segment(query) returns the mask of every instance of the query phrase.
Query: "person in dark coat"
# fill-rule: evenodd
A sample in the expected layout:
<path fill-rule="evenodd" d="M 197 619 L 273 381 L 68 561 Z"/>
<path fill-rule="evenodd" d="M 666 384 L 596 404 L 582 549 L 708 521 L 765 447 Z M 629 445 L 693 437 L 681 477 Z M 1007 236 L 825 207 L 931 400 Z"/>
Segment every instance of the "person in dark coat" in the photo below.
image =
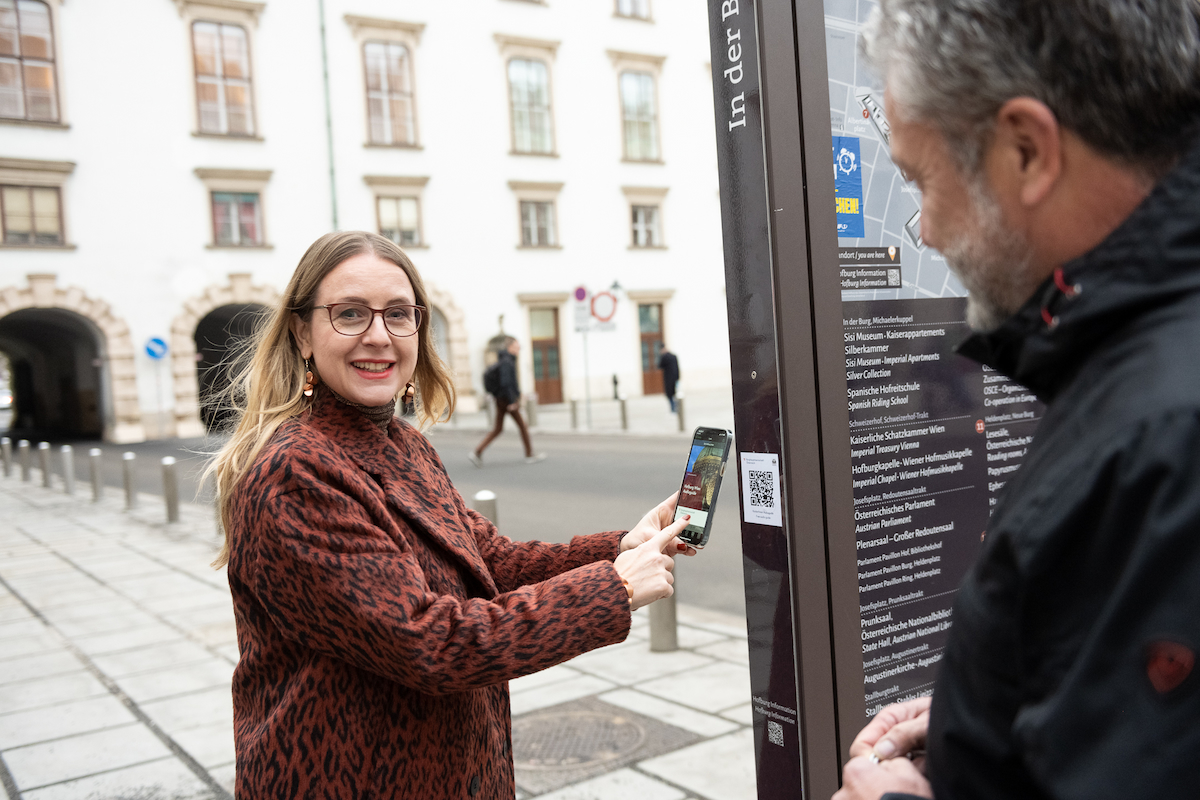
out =
<path fill-rule="evenodd" d="M 497 355 L 497 361 L 493 368 L 497 370 L 499 379 L 496 391 L 492 392 L 496 410 L 493 428 L 468 456 L 475 466 L 482 467 L 482 458 L 484 450 L 503 432 L 505 417 L 509 416 L 514 420 L 521 436 L 527 463 L 535 463 L 545 459 L 545 453 L 534 453 L 529 432 L 520 409 L 520 392 L 517 374 L 516 359 L 520 349 L 519 341 L 510 336 L 505 342 L 505 347 Z"/>
<path fill-rule="evenodd" d="M 676 411 L 676 404 L 675 397 L 680 374 L 677 357 L 663 345 L 658 362 L 658 367 L 662 372 L 664 391 L 668 399 L 672 413 Z"/>
<path fill-rule="evenodd" d="M 1200 7 L 1191 0 L 1064 0 L 1037 2 L 883 0 L 866 34 L 866 51 L 885 78 L 893 160 L 921 187 L 923 241 L 941 250 L 970 293 L 967 319 L 976 331 L 960 351 L 1026 385 L 1048 406 L 1023 464 L 1003 489 L 979 557 L 959 592 L 932 696 L 885 708 L 853 742 L 837 800 L 924 797 L 946 800 L 1194 798 L 1200 790 L 1200 672 L 1195 668 L 1200 639 L 1200 372 L 1194 365 L 1200 342 Z"/>
<path fill-rule="evenodd" d="M 627 637 L 631 610 L 671 593 L 671 555 L 680 552 L 669 499 L 630 530 L 575 537 L 568 545 L 512 541 L 464 503 L 426 437 L 395 415 L 396 398 L 412 396 L 424 422 L 447 418 L 453 403 L 452 383 L 432 344 L 424 288 L 412 263 L 390 240 L 353 230 L 325 235 L 306 252 L 238 381 L 242 411 L 236 429 L 213 463 L 226 542 L 217 564 L 227 563 L 241 655 L 232 680 L 238 798 L 392 798 L 513 800 L 515 793 L 508 681 Z"/>

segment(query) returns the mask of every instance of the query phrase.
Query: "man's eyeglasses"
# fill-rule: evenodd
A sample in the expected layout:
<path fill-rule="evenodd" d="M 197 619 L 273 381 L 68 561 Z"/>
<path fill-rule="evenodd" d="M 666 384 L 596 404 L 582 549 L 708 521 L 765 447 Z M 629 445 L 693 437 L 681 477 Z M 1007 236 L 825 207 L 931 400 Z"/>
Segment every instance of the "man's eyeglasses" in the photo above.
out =
<path fill-rule="evenodd" d="M 415 305 L 401 305 L 391 306 L 384 309 L 375 309 L 362 304 L 352 303 L 338 303 L 313 307 L 327 309 L 332 327 L 336 332 L 349 336 L 361 335 L 366 332 L 372 323 L 375 315 L 380 315 L 388 332 L 395 337 L 409 337 L 418 331 L 424 307 Z"/>

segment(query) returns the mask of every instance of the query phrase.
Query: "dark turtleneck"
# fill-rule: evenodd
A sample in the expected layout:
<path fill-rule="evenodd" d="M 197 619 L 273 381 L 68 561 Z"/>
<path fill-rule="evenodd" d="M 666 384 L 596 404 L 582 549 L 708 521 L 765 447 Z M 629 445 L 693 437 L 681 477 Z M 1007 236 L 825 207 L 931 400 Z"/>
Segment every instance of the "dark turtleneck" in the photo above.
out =
<path fill-rule="evenodd" d="M 339 402 L 354 409 L 386 434 L 388 430 L 388 426 L 395 413 L 396 403 L 394 399 L 386 404 L 378 406 L 367 406 L 348 400 L 327 386 L 325 389 Z"/>

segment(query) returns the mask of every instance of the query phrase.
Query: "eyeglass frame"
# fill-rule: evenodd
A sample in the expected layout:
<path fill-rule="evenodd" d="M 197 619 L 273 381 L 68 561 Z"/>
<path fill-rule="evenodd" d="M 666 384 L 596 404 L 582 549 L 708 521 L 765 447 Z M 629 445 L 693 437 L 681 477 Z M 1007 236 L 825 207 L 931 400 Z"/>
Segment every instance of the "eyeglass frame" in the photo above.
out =
<path fill-rule="evenodd" d="M 320 308 L 327 311 L 332 329 L 340 335 L 349 336 L 361 336 L 367 332 L 373 324 L 376 314 L 380 317 L 383 322 L 386 331 L 395 338 L 407 338 L 419 332 L 427 308 L 421 305 L 411 304 L 396 304 L 380 309 L 373 308 L 363 303 L 347 302 L 313 306 L 314 310 Z M 366 309 L 371 312 L 371 318 L 366 328 L 360 333 L 345 333 L 339 330 L 333 320 L 333 308 L 339 306 L 356 306 Z M 384 313 L 395 308 L 407 308 L 416 309 L 420 317 L 415 329 L 409 334 L 395 334 L 388 325 Z"/>

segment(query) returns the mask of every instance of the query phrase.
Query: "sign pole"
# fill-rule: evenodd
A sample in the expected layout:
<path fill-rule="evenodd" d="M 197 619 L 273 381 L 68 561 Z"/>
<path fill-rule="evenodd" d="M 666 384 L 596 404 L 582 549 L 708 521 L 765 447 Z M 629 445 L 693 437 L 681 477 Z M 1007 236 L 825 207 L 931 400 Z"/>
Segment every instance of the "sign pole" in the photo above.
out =
<path fill-rule="evenodd" d="M 592 414 L 590 388 L 590 363 L 588 347 L 588 330 L 585 328 L 582 332 L 584 356 L 585 392 L 585 402 L 587 427 L 590 431 L 592 427 Z"/>

